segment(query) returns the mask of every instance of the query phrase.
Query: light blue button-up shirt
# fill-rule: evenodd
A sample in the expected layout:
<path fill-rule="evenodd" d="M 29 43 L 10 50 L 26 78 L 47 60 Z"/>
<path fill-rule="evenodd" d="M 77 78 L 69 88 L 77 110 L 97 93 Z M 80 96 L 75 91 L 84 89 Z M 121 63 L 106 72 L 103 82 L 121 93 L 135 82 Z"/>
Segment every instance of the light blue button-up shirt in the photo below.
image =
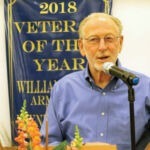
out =
<path fill-rule="evenodd" d="M 85 70 L 80 71 L 69 74 L 64 77 L 57 82 L 54 86 L 51 92 L 51 96 L 47 111 L 48 121 L 49 125 L 48 127 L 49 143 L 54 144 L 58 143 L 64 140 L 70 141 L 73 140 L 74 136 L 75 125 L 78 125 L 79 131 L 80 129 L 80 134 L 83 138 L 85 143 L 88 142 L 104 142 L 118 145 L 118 150 L 130 150 L 131 141 L 130 136 L 130 116 L 129 112 L 128 91 L 128 87 L 122 80 L 114 78 L 107 86 L 106 88 L 102 89 L 96 86 L 94 82 L 90 76 L 86 66 Z M 131 71 L 135 74 L 141 79 L 138 85 L 134 86 L 135 94 L 135 100 L 134 104 L 135 114 L 135 121 L 136 141 L 138 141 L 141 136 L 150 117 L 149 110 L 150 112 L 150 78 L 142 74 Z M 45 136 L 45 118 L 41 128 L 42 139 L 44 144 Z"/>

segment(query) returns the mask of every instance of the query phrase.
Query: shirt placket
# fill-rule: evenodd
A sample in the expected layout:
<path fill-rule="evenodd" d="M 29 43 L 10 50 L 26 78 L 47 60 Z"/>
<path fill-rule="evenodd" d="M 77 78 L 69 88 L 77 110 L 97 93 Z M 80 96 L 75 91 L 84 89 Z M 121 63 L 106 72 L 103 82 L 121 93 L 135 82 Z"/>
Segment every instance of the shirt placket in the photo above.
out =
<path fill-rule="evenodd" d="M 107 108 L 107 97 L 106 99 L 107 95 L 107 92 L 105 91 L 101 91 L 100 94 L 99 102 L 100 100 L 99 105 L 99 109 L 97 117 L 98 116 L 97 132 L 97 135 L 98 141 L 106 142 L 107 140 L 107 124 L 108 118 L 107 113 L 108 115 L 107 111 L 108 113 Z"/>

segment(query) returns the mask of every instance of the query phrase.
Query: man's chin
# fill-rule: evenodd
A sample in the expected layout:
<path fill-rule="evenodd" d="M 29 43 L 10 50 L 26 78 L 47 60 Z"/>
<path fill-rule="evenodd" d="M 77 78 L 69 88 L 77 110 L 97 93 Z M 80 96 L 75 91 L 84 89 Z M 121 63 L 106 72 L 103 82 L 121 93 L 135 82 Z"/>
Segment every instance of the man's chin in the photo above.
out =
<path fill-rule="evenodd" d="M 95 63 L 94 66 L 94 68 L 98 71 L 103 71 L 102 64 L 99 64 Z"/>

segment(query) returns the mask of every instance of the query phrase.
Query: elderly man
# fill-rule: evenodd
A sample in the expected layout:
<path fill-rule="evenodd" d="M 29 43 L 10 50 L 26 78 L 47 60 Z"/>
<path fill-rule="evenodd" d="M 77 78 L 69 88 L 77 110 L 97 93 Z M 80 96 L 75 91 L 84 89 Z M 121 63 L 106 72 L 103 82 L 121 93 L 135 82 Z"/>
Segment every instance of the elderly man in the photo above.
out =
<path fill-rule="evenodd" d="M 81 55 L 86 57 L 88 63 L 84 70 L 75 72 L 65 76 L 55 84 L 51 92 L 50 102 L 46 113 L 48 117 L 49 125 L 49 129 L 48 133 L 49 137 L 49 142 L 52 144 L 57 144 L 65 140 L 71 142 L 74 137 L 74 131 L 75 125 L 77 125 L 84 140 L 84 142 L 104 142 L 113 144 L 117 144 L 118 150 L 131 150 L 130 123 L 129 107 L 128 96 L 128 87 L 122 80 L 117 78 L 117 77 L 106 74 L 103 70 L 103 64 L 106 62 L 111 62 L 122 68 L 118 56 L 121 51 L 123 41 L 122 30 L 122 25 L 119 19 L 107 14 L 101 13 L 92 13 L 81 22 L 79 26 L 79 38 L 78 43 Z M 129 70 L 134 74 L 140 78 L 140 83 L 134 87 L 136 100 L 135 103 L 135 120 L 136 142 L 139 140 L 143 133 L 150 117 L 149 110 L 150 112 L 150 78 L 142 74 Z M 43 143 L 45 139 L 45 118 L 41 130 Z"/>

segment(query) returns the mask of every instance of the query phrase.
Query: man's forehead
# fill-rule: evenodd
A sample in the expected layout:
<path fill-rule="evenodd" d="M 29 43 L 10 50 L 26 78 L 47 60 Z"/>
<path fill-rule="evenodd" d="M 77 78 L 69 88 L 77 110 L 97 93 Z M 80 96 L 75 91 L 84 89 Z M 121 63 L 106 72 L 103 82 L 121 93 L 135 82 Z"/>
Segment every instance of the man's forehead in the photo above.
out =
<path fill-rule="evenodd" d="M 110 18 L 108 17 L 94 17 L 92 18 L 91 18 L 86 22 L 84 26 L 85 28 L 90 26 L 93 25 L 91 26 L 95 25 L 94 26 L 98 24 L 104 26 L 108 24 L 109 26 L 113 26 L 117 27 L 116 23 Z"/>
<path fill-rule="evenodd" d="M 87 19 L 84 25 L 92 24 L 92 22 L 98 22 L 96 23 L 100 22 L 98 23 L 103 22 L 101 23 L 105 22 L 107 23 L 108 22 L 112 22 L 113 25 L 114 21 L 108 16 L 102 15 L 98 15 L 100 16 L 93 16 Z"/>
<path fill-rule="evenodd" d="M 112 32 L 112 30 L 116 33 L 120 32 L 117 30 L 119 30 L 118 27 L 112 19 L 108 17 L 94 17 L 92 20 L 92 18 L 87 21 L 84 26 L 82 32 L 83 30 L 83 34 L 91 32 L 95 32 L 93 31 L 95 30 L 97 33 L 97 30 L 96 29 L 100 29 L 100 27 L 103 31 L 107 31 L 105 30 L 109 31 L 111 30 Z M 92 29 L 90 28 L 95 29 L 93 30 L 88 30 L 90 29 Z"/>
<path fill-rule="evenodd" d="M 110 17 L 106 16 L 96 16 L 98 17 L 94 17 L 89 20 L 91 21 L 95 21 L 93 20 L 97 21 L 108 22 L 106 21 L 110 22 L 108 21 L 113 21 Z"/>

